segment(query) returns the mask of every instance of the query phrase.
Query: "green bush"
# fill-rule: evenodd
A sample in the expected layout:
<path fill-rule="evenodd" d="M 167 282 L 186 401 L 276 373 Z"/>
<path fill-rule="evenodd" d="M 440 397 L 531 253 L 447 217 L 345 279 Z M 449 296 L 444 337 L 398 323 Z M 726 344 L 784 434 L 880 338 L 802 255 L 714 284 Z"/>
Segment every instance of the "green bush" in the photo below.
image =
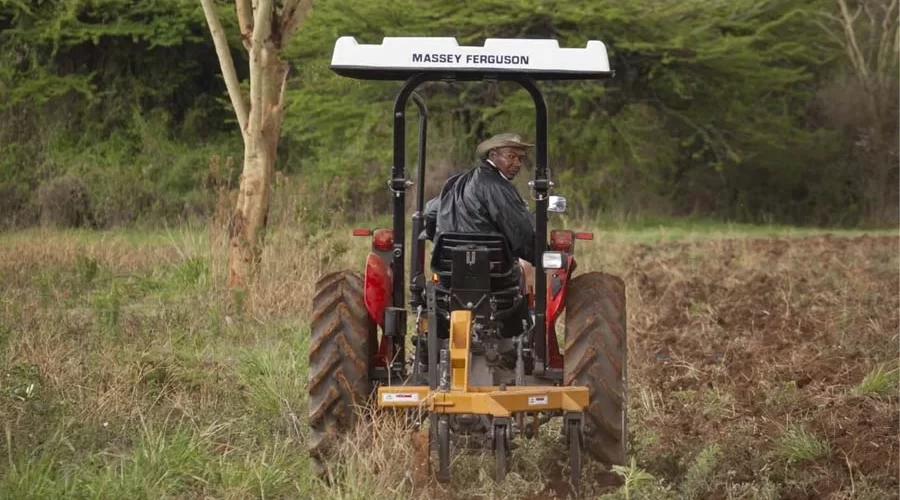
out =
<path fill-rule="evenodd" d="M 861 82 L 840 41 L 822 27 L 840 35 L 845 31 L 826 19 L 837 8 L 831 0 L 690 0 L 683 2 L 603 0 L 581 4 L 544 0 L 481 0 L 460 6 L 435 0 L 324 0 L 317 3 L 284 55 L 291 65 L 277 169 L 307 189 L 297 216 L 321 209 L 323 216 L 384 214 L 391 207 L 386 185 L 392 163 L 392 103 L 401 83 L 360 81 L 337 76 L 328 68 L 335 38 L 350 34 L 363 43 L 379 43 L 384 36 L 455 36 L 463 44 L 480 44 L 487 37 L 555 38 L 565 47 L 582 46 L 589 37 L 605 41 L 616 77 L 606 82 L 542 82 L 550 118 L 549 160 L 553 179 L 579 215 L 666 216 L 691 215 L 735 221 L 841 225 L 896 225 L 900 198 L 897 142 L 897 50 L 879 46 L 880 30 L 897 30 L 895 25 L 856 20 L 860 43 L 871 74 L 887 75 L 874 90 Z M 178 0 L 154 2 L 50 0 L 0 3 L 0 189 L 9 199 L 0 202 L 0 224 L 7 226 L 38 220 L 22 203 L 45 181 L 71 172 L 86 184 L 99 227 L 168 221 L 209 214 L 213 202 L 203 185 L 212 156 L 242 159 L 240 137 L 200 4 Z M 429 105 L 428 195 L 450 173 L 469 167 L 475 145 L 488 135 L 513 129 L 532 137 L 535 123 L 529 95 L 510 83 L 440 83 L 418 89 Z M 240 79 L 247 80 L 246 53 L 237 34 L 234 8 L 220 8 Z M 414 106 L 408 106 L 406 168 L 414 176 L 417 127 Z"/>
<path fill-rule="evenodd" d="M 71 175 L 64 175 L 52 179 L 40 185 L 35 194 L 36 202 L 39 212 L 40 223 L 44 226 L 66 228 L 74 228 L 91 225 L 93 217 L 91 202 L 86 185 L 78 177 Z"/>

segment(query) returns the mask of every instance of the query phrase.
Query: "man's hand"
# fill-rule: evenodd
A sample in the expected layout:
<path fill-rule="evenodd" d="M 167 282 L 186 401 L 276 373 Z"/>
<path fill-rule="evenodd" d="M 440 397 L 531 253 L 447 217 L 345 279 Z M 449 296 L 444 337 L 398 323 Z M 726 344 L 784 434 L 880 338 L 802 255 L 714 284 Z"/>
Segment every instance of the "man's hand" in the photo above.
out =
<path fill-rule="evenodd" d="M 526 293 L 530 295 L 534 295 L 534 267 L 530 263 L 525 260 L 520 258 L 519 261 L 526 284 Z"/>

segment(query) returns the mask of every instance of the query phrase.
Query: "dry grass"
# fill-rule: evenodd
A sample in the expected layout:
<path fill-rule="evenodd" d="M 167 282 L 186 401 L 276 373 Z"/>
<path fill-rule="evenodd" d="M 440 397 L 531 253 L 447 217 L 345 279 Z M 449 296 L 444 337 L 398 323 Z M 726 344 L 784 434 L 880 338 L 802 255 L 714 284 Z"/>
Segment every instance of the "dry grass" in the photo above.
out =
<path fill-rule="evenodd" d="M 222 231 L 197 226 L 153 233 L 133 232 L 100 233 L 39 230 L 3 235 L 0 245 L 0 498 L 549 498 L 565 472 L 560 447 L 550 431 L 514 452 L 514 470 L 504 486 L 493 485 L 491 457 L 465 456 L 454 463 L 451 487 L 413 482 L 410 433 L 401 421 L 384 417 L 368 421 L 346 444 L 337 480 L 328 486 L 309 477 L 305 449 L 306 317 L 315 277 L 336 268 L 359 268 L 368 242 L 325 224 L 299 229 L 290 212 L 276 210 L 259 279 L 234 304 L 225 288 Z M 701 228 L 598 231 L 594 242 L 580 242 L 580 267 L 619 273 L 628 283 L 631 445 L 634 464 L 615 473 L 628 485 L 610 489 L 589 481 L 588 496 L 616 498 L 886 498 L 897 490 L 898 238 L 791 238 L 787 229 L 774 238 L 757 229 Z M 589 464 L 592 477 L 600 477 L 598 464 Z"/>

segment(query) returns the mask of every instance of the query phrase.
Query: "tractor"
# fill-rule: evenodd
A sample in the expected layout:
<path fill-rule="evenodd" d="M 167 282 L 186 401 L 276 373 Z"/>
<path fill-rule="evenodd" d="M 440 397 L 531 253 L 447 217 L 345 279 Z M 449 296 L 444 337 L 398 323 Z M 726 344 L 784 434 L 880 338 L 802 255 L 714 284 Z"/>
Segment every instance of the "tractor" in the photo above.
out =
<path fill-rule="evenodd" d="M 584 452 L 607 465 L 624 464 L 627 450 L 626 393 L 626 309 L 624 280 L 599 271 L 576 272 L 576 242 L 593 240 L 593 233 L 548 229 L 549 214 L 566 211 L 566 198 L 549 194 L 554 185 L 549 176 L 547 107 L 536 81 L 601 80 L 613 77 L 604 43 L 590 40 L 584 48 L 563 48 L 553 39 L 487 39 L 482 46 L 460 46 L 454 37 L 385 37 L 381 44 L 359 44 L 354 37 L 344 36 L 336 40 L 330 68 L 340 76 L 365 80 L 403 81 L 393 106 L 393 164 L 387 185 L 393 204 L 392 228 L 354 229 L 353 235 L 372 238 L 363 272 L 345 270 L 329 273 L 317 280 L 313 302 L 309 364 L 309 448 L 314 467 L 324 471 L 333 444 L 342 433 L 351 432 L 359 417 L 356 408 L 371 404 L 417 414 L 429 438 L 429 455 L 436 451 L 438 482 L 450 481 L 450 448 L 494 451 L 496 480 L 502 481 L 510 468 L 510 451 L 515 439 L 536 437 L 540 427 L 554 418 L 562 418 L 560 434 L 568 450 L 572 486 L 580 488 Z M 518 262 L 503 235 L 491 233 L 440 233 L 432 240 L 428 272 L 425 267 L 427 239 L 423 217 L 428 110 L 416 89 L 427 82 L 485 82 L 515 81 L 532 96 L 536 115 L 534 175 L 528 184 L 535 207 L 535 255 L 533 292 L 524 286 Z M 406 112 L 411 97 L 420 116 L 416 183 L 406 177 Z M 406 192 L 417 184 L 407 261 Z M 562 322 L 562 347 L 556 337 Z"/>

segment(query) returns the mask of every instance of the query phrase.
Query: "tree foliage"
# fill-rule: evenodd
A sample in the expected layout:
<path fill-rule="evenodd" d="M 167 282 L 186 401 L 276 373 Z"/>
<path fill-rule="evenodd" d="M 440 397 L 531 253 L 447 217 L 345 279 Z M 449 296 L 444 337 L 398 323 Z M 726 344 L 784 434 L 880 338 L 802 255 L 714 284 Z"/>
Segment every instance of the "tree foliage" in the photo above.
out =
<path fill-rule="evenodd" d="M 824 224 L 893 223 L 897 220 L 897 11 L 892 0 L 602 0 L 581 3 L 552 0 L 482 0 L 460 3 L 431 0 L 320 0 L 284 54 L 292 66 L 279 158 L 282 170 L 316 187 L 330 186 L 328 201 L 378 212 L 389 206 L 384 187 L 391 163 L 391 111 L 398 83 L 362 82 L 339 77 L 328 69 L 334 41 L 340 35 L 354 35 L 360 42 L 377 43 L 386 35 L 454 36 L 463 44 L 478 44 L 488 37 L 556 38 L 562 46 L 581 46 L 590 38 L 606 42 L 617 77 L 607 82 L 542 83 L 550 111 L 550 161 L 556 185 L 580 210 L 643 214 L 696 214 L 739 220 Z M 96 142 L 129 127 L 133 114 L 164 110 L 175 143 L 217 140 L 233 145 L 237 137 L 224 136 L 233 122 L 211 42 L 206 41 L 200 3 L 187 0 L 134 3 L 121 0 L 49 0 L 0 6 L 0 56 L 0 107 L 28 106 L 35 123 L 48 118 L 47 108 L 69 110 L 59 124 Z M 462 169 L 471 162 L 475 143 L 490 134 L 512 129 L 532 135 L 534 126 L 530 96 L 512 84 L 434 84 L 421 88 L 430 109 L 429 168 L 434 176 L 448 175 L 439 165 Z M 409 160 L 415 159 L 415 119 L 409 119 Z M 860 112 L 870 107 L 867 92 L 878 92 L 877 116 Z M 849 38 L 844 10 L 850 14 L 856 49 Z M 19 134 L 15 148 L 26 150 L 30 142 Z M 222 8 L 225 23 L 234 23 L 234 11 Z M 240 56 L 240 39 L 232 39 L 233 54 Z M 860 79 L 860 67 L 866 68 L 868 80 Z"/>
<path fill-rule="evenodd" d="M 197 145 L 216 138 L 227 126 L 228 112 L 220 103 L 223 86 L 216 76 L 218 66 L 199 4 L 188 0 L 165 0 L 138 3 L 122 0 L 41 0 L 29 2 L 0 2 L 0 181 L 5 192 L 17 192 L 22 200 L 36 194 L 37 185 L 69 172 L 82 176 L 96 199 L 95 209 L 103 212 L 97 218 L 107 224 L 130 223 L 144 215 L 162 216 L 181 213 L 183 208 L 194 203 L 190 194 L 199 184 L 211 150 Z M 7 213 L 1 219 L 21 218 L 21 214 Z M 24 203 L 9 212 L 29 210 Z M 233 15 L 226 20 L 234 24 Z"/>
<path fill-rule="evenodd" d="M 551 112 L 551 162 L 562 189 L 574 195 L 585 208 L 652 210 L 717 214 L 733 218 L 779 218 L 801 223 L 818 216 L 816 203 L 836 208 L 847 199 L 823 200 L 815 181 L 841 182 L 822 173 L 846 146 L 832 129 L 815 125 L 816 93 L 842 63 L 840 53 L 815 21 L 817 13 L 831 10 L 831 2 L 799 0 L 741 1 L 669 1 L 635 2 L 606 0 L 584 4 L 546 0 L 530 2 L 482 1 L 461 7 L 436 1 L 394 1 L 388 6 L 350 0 L 321 2 L 298 43 L 297 59 L 316 59 L 291 95 L 295 111 L 288 115 L 292 136 L 311 145 L 310 168 L 322 169 L 322 161 L 336 164 L 323 169 L 330 174 L 336 171 L 366 173 L 368 164 L 390 165 L 390 102 L 397 85 L 347 82 L 325 70 L 335 36 L 352 35 L 362 42 L 377 43 L 385 35 L 457 36 L 461 43 L 479 44 L 487 37 L 551 37 L 565 46 L 582 46 L 589 37 L 606 41 L 617 77 L 603 86 L 590 82 L 543 84 Z M 534 125 L 529 96 L 512 85 L 467 84 L 426 91 L 436 121 L 448 117 L 455 123 L 446 130 L 461 133 L 450 149 L 456 162 L 467 162 L 476 141 L 489 134 L 512 128 L 531 134 Z"/>

